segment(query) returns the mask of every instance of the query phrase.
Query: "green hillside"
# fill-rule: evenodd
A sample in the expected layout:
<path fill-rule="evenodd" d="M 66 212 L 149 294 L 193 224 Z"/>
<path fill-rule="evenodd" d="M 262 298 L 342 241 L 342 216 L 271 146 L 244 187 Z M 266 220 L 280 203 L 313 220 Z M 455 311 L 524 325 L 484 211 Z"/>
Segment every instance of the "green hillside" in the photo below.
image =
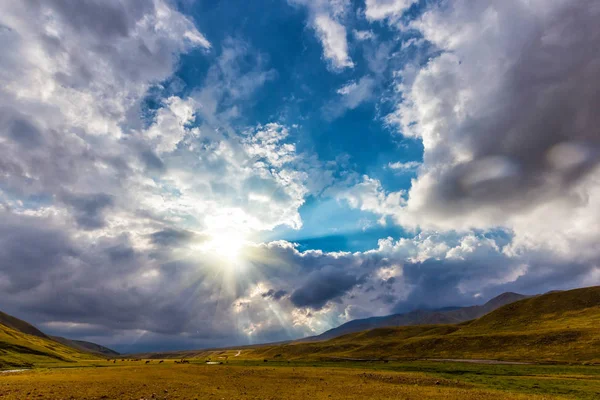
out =
<path fill-rule="evenodd" d="M 502 307 L 476 320 L 453 325 L 427 325 L 383 328 L 345 335 L 327 341 L 311 343 L 294 343 L 272 346 L 267 345 L 245 350 L 241 356 L 248 359 L 316 359 L 320 360 L 347 359 L 413 359 L 417 358 L 482 359 L 523 361 L 600 363 L 600 286 L 560 292 L 556 292 L 525 299 Z"/>
<path fill-rule="evenodd" d="M 32 325 L 27 322 L 22 320 L 0 311 L 0 324 L 13 329 L 17 331 L 31 335 L 36 336 L 43 338 L 47 338 L 49 337 Z"/>
<path fill-rule="evenodd" d="M 30 324 L 13 316 L 0 312 L 0 369 L 29 367 L 35 365 L 49 365 L 73 362 L 98 358 L 98 354 L 91 354 L 90 352 L 75 346 L 71 347 L 61 343 L 48 336 Z"/>

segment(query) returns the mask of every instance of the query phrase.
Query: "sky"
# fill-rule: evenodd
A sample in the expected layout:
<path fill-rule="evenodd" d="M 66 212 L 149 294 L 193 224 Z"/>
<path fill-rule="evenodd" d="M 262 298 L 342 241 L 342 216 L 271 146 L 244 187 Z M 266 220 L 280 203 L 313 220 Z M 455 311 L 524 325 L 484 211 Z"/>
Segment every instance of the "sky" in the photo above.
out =
<path fill-rule="evenodd" d="M 227 0 L 0 0 L 0 309 L 35 324 L 47 333 L 96 342 L 126 352 L 231 346 L 294 339 L 320 333 L 352 319 L 413 310 L 480 304 L 508 290 L 528 294 L 600 284 L 600 24 L 600 3 L 593 0 Z"/>

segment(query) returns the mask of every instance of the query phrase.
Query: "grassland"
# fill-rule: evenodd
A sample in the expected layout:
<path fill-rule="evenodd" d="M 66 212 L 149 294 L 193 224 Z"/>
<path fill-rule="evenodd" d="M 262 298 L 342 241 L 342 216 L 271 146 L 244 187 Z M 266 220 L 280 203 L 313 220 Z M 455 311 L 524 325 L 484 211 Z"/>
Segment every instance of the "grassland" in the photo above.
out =
<path fill-rule="evenodd" d="M 40 368 L 25 372 L 0 374 L 0 393 L 3 399 L 237 399 L 457 399 L 463 400 L 480 399 L 594 399 L 600 397 L 600 367 L 590 366 L 477 365 L 439 362 L 305 363 L 284 363 L 232 362 L 222 365 L 205 365 L 198 360 L 188 364 L 176 364 L 171 359 L 160 364 L 156 360 L 147 365 L 144 361 L 108 363 L 104 361 L 80 362 L 76 368 Z"/>

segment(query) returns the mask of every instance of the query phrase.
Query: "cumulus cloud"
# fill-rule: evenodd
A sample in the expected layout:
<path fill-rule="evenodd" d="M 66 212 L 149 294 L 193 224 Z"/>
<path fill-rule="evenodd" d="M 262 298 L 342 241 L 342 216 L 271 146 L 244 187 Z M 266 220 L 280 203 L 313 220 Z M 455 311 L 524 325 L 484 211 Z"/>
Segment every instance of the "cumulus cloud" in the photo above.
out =
<path fill-rule="evenodd" d="M 387 193 L 379 180 L 371 178 L 364 175 L 361 182 L 349 188 L 338 193 L 337 197 L 348 202 L 351 207 L 381 215 L 380 223 L 385 225 L 387 217 L 391 217 L 397 220 L 398 216 L 403 212 L 406 205 L 406 195 L 405 191 L 400 191 Z"/>
<path fill-rule="evenodd" d="M 428 46 L 430 58 L 425 64 L 409 63 L 396 73 L 398 100 L 397 110 L 387 117 L 388 124 L 397 126 L 403 136 L 422 140 L 424 155 L 416 177 L 407 193 L 386 190 L 377 179 L 369 178 L 344 195 L 354 207 L 378 213 L 405 227 L 452 230 L 486 229 L 502 226 L 515 233 L 515 243 L 521 250 L 543 246 L 564 253 L 579 254 L 583 251 L 593 258 L 597 248 L 594 243 L 597 236 L 598 170 L 600 136 L 596 132 L 597 79 L 600 62 L 592 49 L 600 34 L 594 22 L 600 9 L 593 1 L 571 2 L 558 0 L 549 2 L 527 2 L 516 0 L 501 3 L 479 2 L 476 7 L 465 1 L 433 5 L 409 25 L 423 36 L 416 46 Z M 391 10 L 402 2 L 389 2 L 382 10 Z M 390 197 L 405 199 L 388 206 Z M 402 167 L 406 165 L 391 163 L 389 167 Z"/>
<path fill-rule="evenodd" d="M 412 78 L 402 82 L 403 101 L 389 121 L 400 125 L 404 135 L 422 138 L 425 151 L 422 173 L 411 189 L 407 208 L 414 214 L 429 215 L 431 219 L 427 222 L 463 219 L 464 225 L 485 226 L 501 223 L 509 215 L 522 215 L 543 204 L 572 196 L 577 187 L 596 170 L 600 137 L 595 131 L 596 123 L 594 110 L 598 101 L 596 83 L 600 64 L 592 49 L 600 34 L 594 23 L 600 9 L 593 1 L 574 2 L 554 1 L 535 4 L 517 0 L 500 4 L 479 3 L 475 8 L 463 1 L 429 11 L 412 25 L 443 53 L 431 61 Z"/>
<path fill-rule="evenodd" d="M 354 67 L 354 63 L 349 55 L 347 36 L 346 29 L 341 21 L 349 6 L 349 2 L 345 0 L 287 0 L 292 4 L 298 4 L 307 7 L 309 14 L 309 24 L 313 28 L 323 47 L 323 55 L 330 64 L 331 68 L 336 71 Z"/>
<path fill-rule="evenodd" d="M 5 50 L 1 59 L 0 88 L 0 210 L 2 214 L 0 286 L 13 295 L 5 307 L 55 327 L 76 323 L 132 335 L 182 335 L 212 338 L 221 327 L 208 322 L 232 310 L 219 304 L 231 304 L 240 293 L 229 287 L 229 297 L 222 303 L 211 282 L 219 276 L 213 260 L 197 261 L 198 247 L 219 235 L 247 234 L 285 224 L 298 228 L 302 224 L 297 209 L 304 202 L 306 174 L 294 164 L 308 165 L 288 140 L 289 128 L 280 124 L 259 125 L 245 129 L 234 129 L 232 122 L 250 95 L 274 75 L 260 55 L 254 55 L 242 41 L 226 40 L 218 50 L 205 82 L 186 98 L 173 94 L 158 99 L 156 109 L 144 110 L 144 100 L 152 87 L 160 91 L 162 82 L 174 74 L 180 54 L 197 48 L 207 52 L 212 46 L 189 19 L 162 1 L 86 1 L 71 8 L 65 1 L 1 3 L 0 8 L 0 40 Z M 225 318 L 222 326 L 238 333 L 233 321 Z M 197 313 L 201 303 L 205 314 Z"/>

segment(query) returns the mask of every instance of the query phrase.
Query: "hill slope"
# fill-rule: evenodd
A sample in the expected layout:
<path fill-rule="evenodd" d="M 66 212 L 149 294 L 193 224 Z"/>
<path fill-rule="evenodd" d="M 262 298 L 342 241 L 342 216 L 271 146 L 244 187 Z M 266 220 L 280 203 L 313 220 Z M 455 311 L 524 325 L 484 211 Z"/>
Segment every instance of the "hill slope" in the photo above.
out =
<path fill-rule="evenodd" d="M 121 354 L 109 348 L 99 345 L 95 343 L 85 341 L 68 339 L 63 337 L 51 336 L 52 339 L 67 346 L 83 351 L 88 352 L 94 353 L 105 356 L 111 357 L 120 355 Z"/>
<path fill-rule="evenodd" d="M 98 358 L 99 354 L 101 357 L 119 355 L 111 349 L 92 343 L 48 336 L 31 324 L 0 311 L 0 368 L 26 367 L 35 364 L 50 364 L 60 362 L 73 362 L 78 360 Z"/>
<path fill-rule="evenodd" d="M 456 358 L 489 359 L 523 361 L 600 362 L 600 286 L 545 294 L 506 305 L 476 320 L 452 325 L 426 325 L 382 328 L 344 335 L 327 341 L 296 343 L 275 346 L 267 345 L 244 350 L 240 358 L 255 359 L 318 359 L 325 360 L 339 358 L 366 359 Z"/>
<path fill-rule="evenodd" d="M 27 334 L 43 338 L 47 338 L 49 337 L 32 325 L 24 321 L 0 311 L 0 324 L 4 325 L 17 331 Z"/>
<path fill-rule="evenodd" d="M 50 364 L 68 362 L 74 362 L 79 360 L 97 358 L 97 355 L 93 355 L 64 345 L 46 337 L 42 337 L 21 332 L 4 325 L 0 325 L 0 368 L 30 367 L 35 364 Z"/>
<path fill-rule="evenodd" d="M 492 299 L 483 305 L 455 308 L 447 310 L 417 310 L 401 314 L 396 314 L 387 316 L 353 320 L 325 332 L 319 335 L 303 339 L 300 341 L 318 341 L 331 339 L 338 336 L 370 329 L 399 326 L 442 324 L 454 324 L 478 318 L 500 307 L 528 297 L 517 293 L 508 292 L 500 295 Z"/>

